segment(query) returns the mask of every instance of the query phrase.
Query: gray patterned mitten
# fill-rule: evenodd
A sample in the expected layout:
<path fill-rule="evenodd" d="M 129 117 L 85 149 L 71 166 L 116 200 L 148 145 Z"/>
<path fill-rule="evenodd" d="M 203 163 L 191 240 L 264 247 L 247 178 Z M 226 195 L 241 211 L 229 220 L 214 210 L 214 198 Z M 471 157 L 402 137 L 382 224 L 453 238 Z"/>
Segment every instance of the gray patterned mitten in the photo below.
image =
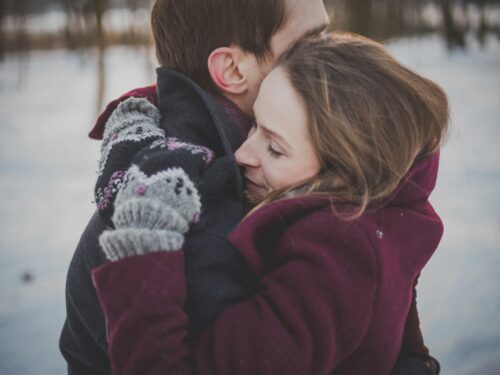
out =
<path fill-rule="evenodd" d="M 95 198 L 98 210 L 101 215 L 107 218 L 112 217 L 113 203 L 118 189 L 126 172 L 132 164 L 134 157 L 141 151 L 155 142 L 165 141 L 165 133 L 160 127 L 160 111 L 146 99 L 140 98 L 129 98 L 118 105 L 109 118 L 105 127 L 101 149 L 101 157 L 99 163 L 98 177 L 95 189 Z"/>
<path fill-rule="evenodd" d="M 99 239 L 100 244 L 108 260 L 117 260 L 128 256 L 144 254 L 157 251 L 169 251 L 181 249 L 184 241 L 184 234 L 189 230 L 189 224 L 198 221 L 201 209 L 200 197 L 193 183 L 182 168 L 171 168 L 161 171 L 149 176 L 142 172 L 137 165 L 133 165 L 127 172 L 115 200 L 115 208 L 112 220 L 116 229 L 103 232 Z"/>

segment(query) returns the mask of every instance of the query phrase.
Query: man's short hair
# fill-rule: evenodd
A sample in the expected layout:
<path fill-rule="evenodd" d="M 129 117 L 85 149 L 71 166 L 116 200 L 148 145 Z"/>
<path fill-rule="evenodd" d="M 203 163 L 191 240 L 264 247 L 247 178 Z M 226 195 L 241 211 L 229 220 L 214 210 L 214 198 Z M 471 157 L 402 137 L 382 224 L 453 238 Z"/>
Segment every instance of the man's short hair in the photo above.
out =
<path fill-rule="evenodd" d="M 265 58 L 269 55 L 271 38 L 284 24 L 286 16 L 285 0 L 156 0 L 152 12 L 152 27 L 157 57 L 161 66 L 174 69 L 183 73 L 195 81 L 203 88 L 211 92 L 217 91 L 210 77 L 207 64 L 210 53 L 217 48 L 236 45 L 246 52 L 255 54 L 259 60 Z"/>

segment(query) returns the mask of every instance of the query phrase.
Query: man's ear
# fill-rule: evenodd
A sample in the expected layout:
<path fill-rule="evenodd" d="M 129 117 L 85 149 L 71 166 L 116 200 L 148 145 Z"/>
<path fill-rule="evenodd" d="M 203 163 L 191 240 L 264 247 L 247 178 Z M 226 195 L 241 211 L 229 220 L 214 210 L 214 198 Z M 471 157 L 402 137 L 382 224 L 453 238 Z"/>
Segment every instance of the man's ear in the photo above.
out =
<path fill-rule="evenodd" d="M 235 95 L 240 95 L 245 93 L 248 89 L 248 81 L 239 66 L 244 55 L 239 48 L 231 47 L 221 47 L 213 50 L 208 59 L 208 69 L 211 77 L 216 87 L 220 89 L 223 93 Z"/>

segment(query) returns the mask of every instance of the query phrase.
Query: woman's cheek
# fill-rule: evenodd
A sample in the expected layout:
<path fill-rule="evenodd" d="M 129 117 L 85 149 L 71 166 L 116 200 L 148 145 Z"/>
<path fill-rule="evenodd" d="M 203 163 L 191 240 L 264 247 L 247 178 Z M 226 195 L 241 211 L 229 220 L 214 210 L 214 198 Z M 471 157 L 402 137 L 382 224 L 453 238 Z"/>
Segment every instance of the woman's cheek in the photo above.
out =
<path fill-rule="evenodd" d="M 265 174 L 266 183 L 269 191 L 273 191 L 282 188 L 286 186 L 286 182 L 287 168 L 283 163 L 279 163 L 275 158 L 273 161 L 269 162 Z"/>

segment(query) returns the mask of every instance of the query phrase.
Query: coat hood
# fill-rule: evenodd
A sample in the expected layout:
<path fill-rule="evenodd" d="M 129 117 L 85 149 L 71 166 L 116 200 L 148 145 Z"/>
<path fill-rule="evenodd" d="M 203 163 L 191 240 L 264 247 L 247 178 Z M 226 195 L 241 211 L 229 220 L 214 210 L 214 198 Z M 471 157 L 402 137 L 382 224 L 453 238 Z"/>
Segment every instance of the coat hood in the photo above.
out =
<path fill-rule="evenodd" d="M 388 199 L 388 204 L 397 206 L 421 202 L 423 205 L 427 200 L 434 189 L 436 184 L 439 162 L 439 153 L 435 153 L 435 154 L 416 162 L 402 180 L 394 192 L 390 196 Z"/>
<path fill-rule="evenodd" d="M 416 161 L 391 195 L 387 198 L 386 203 L 382 206 L 398 206 L 403 207 L 407 206 L 414 210 L 424 209 L 428 203 L 428 199 L 436 184 L 440 153 L 436 153 L 420 161 Z M 276 206 L 281 215 L 288 216 L 300 216 L 309 211 L 314 211 L 322 207 L 330 205 L 332 201 L 330 197 L 318 196 L 310 196 L 306 197 L 299 197 L 280 200 L 268 204 L 267 206 Z M 255 212 L 260 219 L 268 215 L 272 218 L 274 210 L 265 206 Z M 247 219 L 252 220 L 254 215 L 250 214 Z"/>

